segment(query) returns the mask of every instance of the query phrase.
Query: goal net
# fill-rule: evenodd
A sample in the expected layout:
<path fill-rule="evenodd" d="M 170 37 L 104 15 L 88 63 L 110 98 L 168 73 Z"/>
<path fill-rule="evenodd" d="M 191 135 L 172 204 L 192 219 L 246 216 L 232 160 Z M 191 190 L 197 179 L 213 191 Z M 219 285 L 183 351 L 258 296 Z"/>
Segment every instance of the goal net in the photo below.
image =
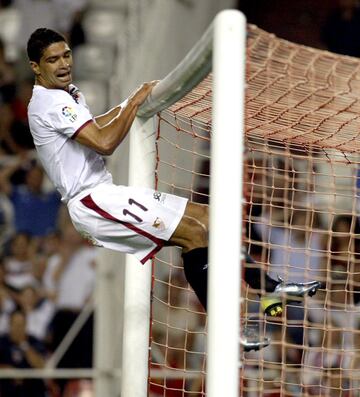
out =
<path fill-rule="evenodd" d="M 317 279 L 323 283 L 322 289 L 313 297 L 298 303 L 288 302 L 281 317 L 264 316 L 260 308 L 258 293 L 247 286 L 243 287 L 242 326 L 258 326 L 262 334 L 271 337 L 271 345 L 259 352 L 242 353 L 241 396 L 357 396 L 360 385 L 360 309 L 360 283 L 358 199 L 358 173 L 360 118 L 360 60 L 293 44 L 252 26 L 248 26 L 246 109 L 246 149 L 244 223 L 244 245 L 248 253 L 274 277 L 280 276 L 287 281 L 304 282 Z M 178 250 L 166 248 L 155 258 L 153 267 L 152 309 L 149 389 L 150 396 L 205 396 L 205 349 L 207 324 L 205 315 L 183 276 L 181 259 Z M 209 199 L 209 173 L 212 118 L 212 77 L 210 73 L 194 90 L 158 115 L 156 123 L 157 145 L 156 181 L 157 189 L 185 196 L 196 202 L 207 203 Z M 231 178 L 231 160 L 229 158 L 228 171 L 224 178 Z"/>
<path fill-rule="evenodd" d="M 151 360 L 151 371 L 150 389 L 154 396 L 167 396 L 204 395 L 206 324 L 206 316 L 195 295 L 188 285 L 184 276 L 180 252 L 176 249 L 162 249 L 161 255 L 156 256 L 154 267 Z M 190 93 L 158 116 L 157 125 L 157 164 L 156 169 L 157 189 L 186 197 L 193 201 L 203 203 L 208 203 L 209 152 L 211 121 L 211 76 L 208 76 Z"/>

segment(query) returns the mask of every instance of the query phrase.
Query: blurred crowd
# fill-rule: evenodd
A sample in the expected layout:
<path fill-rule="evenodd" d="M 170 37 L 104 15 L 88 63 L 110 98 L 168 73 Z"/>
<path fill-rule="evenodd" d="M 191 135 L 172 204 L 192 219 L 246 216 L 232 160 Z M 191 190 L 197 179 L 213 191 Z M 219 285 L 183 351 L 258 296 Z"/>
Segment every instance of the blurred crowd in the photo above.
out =
<path fill-rule="evenodd" d="M 62 348 L 61 342 L 72 326 L 85 306 L 92 307 L 92 298 L 95 280 L 95 249 L 87 244 L 74 229 L 58 194 L 47 178 L 37 160 L 27 120 L 27 105 L 32 93 L 33 79 L 25 54 L 26 41 L 31 32 L 41 25 L 56 29 L 68 37 L 73 47 L 84 42 L 86 38 L 80 21 L 87 5 L 87 0 L 53 0 L 49 1 L 23 0 L 0 0 L 0 213 L 0 368 L 29 369 L 41 369 L 52 356 L 57 368 L 92 368 L 93 318 L 91 314 L 84 319 L 80 332 L 73 335 L 69 348 Z M 52 397 L 77 395 L 73 383 L 67 380 L 23 379 L 0 379 L 0 397 Z M 13 24 L 20 28 L 20 35 L 14 38 L 9 35 Z"/>
<path fill-rule="evenodd" d="M 273 380 L 267 383 L 268 390 L 282 389 L 282 395 L 297 396 L 307 395 L 348 396 L 346 390 L 357 390 L 359 386 L 357 378 L 360 359 L 359 351 L 360 342 L 360 226 L 358 213 L 354 207 L 354 199 L 350 208 L 344 203 L 343 207 L 330 207 L 319 201 L 319 182 L 315 176 L 332 172 L 344 172 L 345 165 L 332 170 L 315 169 L 326 162 L 320 156 L 315 162 L 306 156 L 295 159 L 278 149 L 267 157 L 260 155 L 249 157 L 247 194 L 250 203 L 246 216 L 247 224 L 246 239 L 250 254 L 266 267 L 270 275 L 275 278 L 279 276 L 287 282 L 305 282 L 316 279 L 322 283 L 322 288 L 316 295 L 299 303 L 291 302 L 287 304 L 282 317 L 273 319 L 267 318 L 263 331 L 271 335 L 272 343 L 261 355 L 264 367 L 271 372 Z M 246 290 L 247 303 L 246 309 L 250 317 L 262 315 L 256 291 Z M 354 186 L 350 186 L 347 194 L 352 198 Z M 249 354 L 250 362 L 254 354 Z"/>
<path fill-rule="evenodd" d="M 356 165 L 346 173 L 346 165 L 335 165 L 328 169 L 323 158 L 309 161 L 305 152 L 302 160 L 287 157 L 278 147 L 269 157 L 259 155 L 248 160 L 248 194 L 250 203 L 246 217 L 248 222 L 246 236 L 249 252 L 266 267 L 272 277 L 280 276 L 287 281 L 305 282 L 314 279 L 323 282 L 323 288 L 315 296 L 300 303 L 287 304 L 283 317 L 266 322 L 264 330 L 272 339 L 271 345 L 260 354 L 248 354 L 248 370 L 266 370 L 271 376 L 263 381 L 246 383 L 249 388 L 256 386 L 264 390 L 264 396 L 315 396 L 348 397 L 357 394 L 359 389 L 360 339 L 360 228 L 356 187 Z M 294 5 L 292 15 L 284 1 L 284 10 L 295 18 L 293 29 L 281 28 L 274 17 L 269 16 L 267 30 L 296 42 L 355 57 L 360 57 L 360 4 L 358 0 L 335 0 L 323 3 L 315 10 L 306 7 L 305 3 Z M 246 309 L 250 316 L 258 316 L 261 311 L 257 295 L 248 291 Z M 347 187 L 341 186 L 338 193 L 335 188 L 337 175 L 342 175 L 351 183 Z M 339 205 L 341 197 L 333 198 L 341 191 L 350 200 Z M 253 358 L 263 360 L 262 369 L 252 362 Z M 254 18 L 257 12 L 259 19 L 262 11 L 253 4 Z M 321 189 L 328 189 L 328 193 L 321 198 Z M 326 179 L 325 175 L 333 175 L 334 180 Z M 279 18 L 284 17 L 280 11 Z"/>

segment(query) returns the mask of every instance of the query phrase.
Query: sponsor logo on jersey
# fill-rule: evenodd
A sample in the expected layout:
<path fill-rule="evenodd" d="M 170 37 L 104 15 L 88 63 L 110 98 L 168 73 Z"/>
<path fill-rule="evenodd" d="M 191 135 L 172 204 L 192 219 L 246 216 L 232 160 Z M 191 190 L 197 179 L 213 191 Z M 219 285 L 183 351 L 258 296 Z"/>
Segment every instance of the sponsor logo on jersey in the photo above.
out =
<path fill-rule="evenodd" d="M 158 201 L 160 203 L 164 203 L 166 196 L 167 195 L 161 192 L 157 192 L 157 191 L 153 193 L 153 196 L 154 200 Z"/>
<path fill-rule="evenodd" d="M 62 114 L 72 122 L 75 122 L 77 118 L 77 114 L 76 114 L 74 109 L 72 107 L 68 106 L 64 106 L 62 109 Z"/>
<path fill-rule="evenodd" d="M 153 197 L 156 201 L 160 201 L 161 195 L 161 193 L 159 192 L 154 192 Z"/>

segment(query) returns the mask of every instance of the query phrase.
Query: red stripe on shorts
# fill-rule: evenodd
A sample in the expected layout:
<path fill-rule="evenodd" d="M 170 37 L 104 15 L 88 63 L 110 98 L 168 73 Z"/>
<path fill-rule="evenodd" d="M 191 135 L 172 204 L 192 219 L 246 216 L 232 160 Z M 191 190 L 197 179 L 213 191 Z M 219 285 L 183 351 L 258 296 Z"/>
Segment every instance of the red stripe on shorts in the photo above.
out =
<path fill-rule="evenodd" d="M 80 200 L 86 207 L 94 211 L 104 218 L 120 224 L 130 229 L 136 233 L 153 241 L 157 246 L 144 258 L 141 261 L 143 264 L 157 253 L 163 246 L 163 241 L 159 239 L 147 232 L 141 229 L 130 223 L 122 221 L 113 216 L 106 211 L 102 209 L 95 203 L 90 194 Z"/>

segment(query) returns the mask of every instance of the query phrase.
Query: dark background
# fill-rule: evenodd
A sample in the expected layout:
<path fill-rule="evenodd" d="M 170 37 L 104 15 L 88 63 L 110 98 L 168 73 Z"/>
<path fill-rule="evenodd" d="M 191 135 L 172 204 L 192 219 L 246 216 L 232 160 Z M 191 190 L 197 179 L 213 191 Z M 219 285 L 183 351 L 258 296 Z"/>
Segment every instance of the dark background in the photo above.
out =
<path fill-rule="evenodd" d="M 329 49 L 328 39 L 324 35 L 325 26 L 333 16 L 334 14 L 341 15 L 340 7 L 346 7 L 353 8 L 355 15 L 358 11 L 358 6 L 357 1 L 348 0 L 261 0 L 238 0 L 238 7 L 247 17 L 248 21 L 267 31 L 275 34 L 279 37 L 298 43 L 318 48 Z M 330 22 L 342 41 L 343 39 L 343 30 L 345 31 L 347 40 L 351 31 L 346 25 L 344 29 L 339 27 Z M 360 26 L 359 20 L 354 21 L 353 14 L 350 19 L 350 25 Z M 355 42 L 356 47 L 360 39 L 359 37 L 354 37 L 350 35 Z"/>

